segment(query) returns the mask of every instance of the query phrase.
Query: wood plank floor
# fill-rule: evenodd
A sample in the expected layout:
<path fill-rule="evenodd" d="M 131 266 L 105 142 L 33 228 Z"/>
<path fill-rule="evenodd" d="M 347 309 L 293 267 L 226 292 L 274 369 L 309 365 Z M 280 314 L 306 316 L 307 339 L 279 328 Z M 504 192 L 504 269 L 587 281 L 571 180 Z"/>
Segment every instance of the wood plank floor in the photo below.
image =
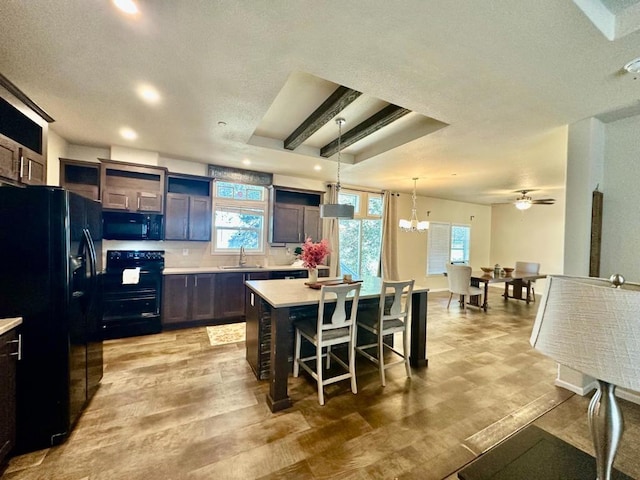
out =
<path fill-rule="evenodd" d="M 358 360 L 358 395 L 351 394 L 348 381 L 326 387 L 326 406 L 318 406 L 315 384 L 305 376 L 288 381 L 294 407 L 272 415 L 265 403 L 268 381 L 257 382 L 245 360 L 244 343 L 211 347 L 204 327 L 105 342 L 105 373 L 102 385 L 65 445 L 13 458 L 1 480 L 226 479 L 456 479 L 455 472 L 507 436 L 531 422 L 592 453 L 586 422 L 587 398 L 578 397 L 552 385 L 557 370 L 554 363 L 530 348 L 528 341 L 537 305 L 514 301 L 505 302 L 492 290 L 490 313 L 469 309 L 463 313 L 455 302 L 447 312 L 448 293 L 429 294 L 428 368 L 414 370 L 412 379 L 406 379 L 403 366 L 388 370 L 387 387 L 380 388 L 377 371 L 363 359 Z M 640 478 L 637 448 L 640 437 L 640 406 L 622 401 L 626 427 L 616 466 L 633 477 Z"/>

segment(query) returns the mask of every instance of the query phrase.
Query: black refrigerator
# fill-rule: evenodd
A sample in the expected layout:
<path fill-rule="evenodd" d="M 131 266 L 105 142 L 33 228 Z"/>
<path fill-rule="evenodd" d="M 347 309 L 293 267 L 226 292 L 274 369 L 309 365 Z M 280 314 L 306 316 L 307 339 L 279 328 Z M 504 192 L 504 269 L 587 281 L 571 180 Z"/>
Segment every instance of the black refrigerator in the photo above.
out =
<path fill-rule="evenodd" d="M 17 366 L 16 382 L 17 418 L 16 454 L 49 447 L 65 440 L 86 405 L 97 389 L 103 373 L 102 341 L 99 328 L 102 312 L 100 276 L 102 259 L 101 248 L 102 231 L 101 204 L 58 187 L 35 186 L 26 188 L 2 186 L 0 193 L 0 318 L 20 316 L 24 318 L 18 332 L 22 335 L 22 354 Z"/>

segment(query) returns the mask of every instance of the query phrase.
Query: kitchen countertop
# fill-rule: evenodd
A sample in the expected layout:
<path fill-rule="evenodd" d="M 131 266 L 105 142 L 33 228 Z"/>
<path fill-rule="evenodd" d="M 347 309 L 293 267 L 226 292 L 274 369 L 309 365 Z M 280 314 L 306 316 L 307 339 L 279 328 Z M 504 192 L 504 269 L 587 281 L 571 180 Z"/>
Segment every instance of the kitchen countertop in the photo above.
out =
<path fill-rule="evenodd" d="M 246 265 L 245 267 L 239 268 L 223 268 L 219 266 L 195 267 L 165 267 L 163 271 L 163 275 L 182 274 L 215 273 L 251 272 L 268 271 L 294 271 L 307 270 L 305 267 L 289 265 L 270 265 L 265 267 L 254 265 Z M 320 265 L 317 269 L 329 269 L 328 266 Z"/>
<path fill-rule="evenodd" d="M 0 335 L 1 335 L 9 331 L 18 326 L 22 323 L 22 318 L 20 317 L 14 317 L 16 318 L 12 318 L 0 319 Z"/>

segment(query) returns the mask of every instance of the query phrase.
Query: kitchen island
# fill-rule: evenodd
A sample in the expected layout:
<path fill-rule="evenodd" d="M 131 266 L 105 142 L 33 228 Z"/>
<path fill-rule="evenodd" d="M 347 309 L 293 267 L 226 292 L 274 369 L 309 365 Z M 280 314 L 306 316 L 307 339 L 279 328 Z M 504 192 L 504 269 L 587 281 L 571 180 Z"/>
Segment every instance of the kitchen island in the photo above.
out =
<path fill-rule="evenodd" d="M 271 381 L 267 402 L 272 412 L 288 408 L 291 404 L 287 389 L 288 376 L 292 370 L 293 320 L 305 317 L 317 317 L 320 290 L 310 288 L 305 285 L 306 279 L 288 279 L 284 280 L 250 280 L 246 282 L 247 292 L 246 312 L 247 332 L 246 344 L 248 360 L 258 378 L 267 378 Z M 427 365 L 426 347 L 427 335 L 427 288 L 415 285 L 412 297 L 410 364 L 415 367 L 423 367 Z M 358 308 L 358 315 L 377 315 L 378 311 L 381 282 L 380 278 L 369 278 L 362 283 Z M 265 353 L 268 357 L 263 363 L 259 357 Z M 261 332 L 263 326 L 268 332 Z"/>

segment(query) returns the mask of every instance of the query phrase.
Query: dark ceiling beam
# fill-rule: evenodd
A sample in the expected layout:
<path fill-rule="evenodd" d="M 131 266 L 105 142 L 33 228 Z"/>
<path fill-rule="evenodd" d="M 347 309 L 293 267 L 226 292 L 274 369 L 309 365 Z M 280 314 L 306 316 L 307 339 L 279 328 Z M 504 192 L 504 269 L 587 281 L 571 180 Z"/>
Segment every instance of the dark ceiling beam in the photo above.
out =
<path fill-rule="evenodd" d="M 391 104 L 390 104 L 341 136 L 341 148 L 342 150 L 362 139 L 372 134 L 402 117 L 411 112 L 410 110 Z M 338 138 L 321 148 L 320 153 L 321 156 L 327 158 L 337 153 L 338 149 Z"/>
<path fill-rule="evenodd" d="M 284 142 L 284 149 L 293 150 L 296 148 L 355 100 L 361 95 L 361 92 L 356 91 L 340 85 L 302 124 L 300 124 L 295 130 Z"/>

